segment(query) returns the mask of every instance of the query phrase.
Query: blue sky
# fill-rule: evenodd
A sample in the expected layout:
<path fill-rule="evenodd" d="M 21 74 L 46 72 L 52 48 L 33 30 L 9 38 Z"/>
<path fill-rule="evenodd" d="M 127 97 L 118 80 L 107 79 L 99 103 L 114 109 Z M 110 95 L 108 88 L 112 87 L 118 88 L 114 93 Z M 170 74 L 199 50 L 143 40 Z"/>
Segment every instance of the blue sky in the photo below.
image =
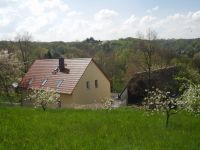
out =
<path fill-rule="evenodd" d="M 130 37 L 136 37 L 137 33 L 141 32 L 145 34 L 146 30 L 150 28 L 154 30 L 158 33 L 158 38 L 200 38 L 200 0 L 89 0 L 31 0 L 0 0 L 0 40 L 8 40 L 13 39 L 18 33 L 27 32 L 31 33 L 35 41 L 80 41 L 92 36 L 96 39 L 103 40 L 107 40 Z"/>
<path fill-rule="evenodd" d="M 198 0 L 92 0 L 88 2 L 83 2 L 83 0 L 65 0 L 65 2 L 69 4 L 72 8 L 82 11 L 89 14 L 93 13 L 103 8 L 112 9 L 113 9 L 121 13 L 123 16 L 128 17 L 128 15 L 134 14 L 140 16 L 145 15 L 147 10 L 157 6 L 161 9 L 159 13 L 155 14 L 161 16 L 177 13 L 192 11 L 198 11 L 200 8 L 200 1 Z"/>

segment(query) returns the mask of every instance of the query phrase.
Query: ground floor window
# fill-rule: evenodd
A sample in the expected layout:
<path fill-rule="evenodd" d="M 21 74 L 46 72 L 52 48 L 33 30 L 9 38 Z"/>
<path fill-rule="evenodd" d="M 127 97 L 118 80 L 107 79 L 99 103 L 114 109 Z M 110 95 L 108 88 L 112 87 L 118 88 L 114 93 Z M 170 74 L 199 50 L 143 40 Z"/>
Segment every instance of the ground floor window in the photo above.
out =
<path fill-rule="evenodd" d="M 90 82 L 88 80 L 86 83 L 86 88 L 89 89 L 90 89 Z"/>
<path fill-rule="evenodd" d="M 95 88 L 98 88 L 98 80 L 95 80 Z"/>

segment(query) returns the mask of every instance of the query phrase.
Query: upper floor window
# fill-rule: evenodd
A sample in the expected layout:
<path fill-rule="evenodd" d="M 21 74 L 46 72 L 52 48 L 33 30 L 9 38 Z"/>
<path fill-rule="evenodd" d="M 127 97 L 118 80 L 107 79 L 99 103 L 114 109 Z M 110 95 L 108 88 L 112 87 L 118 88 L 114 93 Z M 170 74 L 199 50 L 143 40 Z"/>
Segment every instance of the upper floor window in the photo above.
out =
<path fill-rule="evenodd" d="M 86 88 L 89 89 L 90 89 L 90 82 L 88 80 L 86 83 Z"/>
<path fill-rule="evenodd" d="M 95 80 L 95 88 L 98 88 L 98 80 Z"/>

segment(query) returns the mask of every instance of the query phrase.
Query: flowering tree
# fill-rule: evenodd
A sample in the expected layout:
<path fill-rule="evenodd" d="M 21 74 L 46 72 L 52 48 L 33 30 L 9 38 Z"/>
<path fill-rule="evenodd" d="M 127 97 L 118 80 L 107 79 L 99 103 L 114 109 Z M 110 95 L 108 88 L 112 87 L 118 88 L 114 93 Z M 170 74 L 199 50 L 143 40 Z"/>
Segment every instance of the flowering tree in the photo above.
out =
<path fill-rule="evenodd" d="M 112 103 L 113 105 L 114 100 L 110 98 L 104 98 L 101 100 L 102 104 L 102 108 L 105 109 L 109 109 L 109 111 L 112 107 Z"/>
<path fill-rule="evenodd" d="M 160 91 L 162 90 L 156 89 L 153 91 L 147 91 L 148 93 L 144 100 L 144 104 L 146 109 L 151 111 L 152 112 L 156 112 L 161 111 L 165 113 L 166 115 L 166 128 L 168 125 L 170 116 L 176 114 L 180 109 L 178 108 L 182 108 L 179 106 L 182 106 L 180 101 L 179 101 L 175 98 L 170 96 L 170 92 Z"/>
<path fill-rule="evenodd" d="M 34 106 L 37 107 L 41 106 L 45 112 L 46 109 L 48 104 L 59 104 L 60 102 L 59 97 L 60 99 L 60 94 L 58 94 L 55 90 L 47 89 L 44 90 L 44 89 L 39 90 L 38 88 L 37 90 L 35 89 L 30 93 L 29 97 L 32 98 L 30 99 L 34 101 Z"/>
<path fill-rule="evenodd" d="M 183 97 L 181 97 L 184 102 L 185 100 L 186 105 L 185 109 L 189 112 L 191 112 L 195 114 L 200 114 L 200 84 L 196 85 L 195 84 L 191 84 L 187 90 L 185 90 L 185 91 L 182 96 Z"/>

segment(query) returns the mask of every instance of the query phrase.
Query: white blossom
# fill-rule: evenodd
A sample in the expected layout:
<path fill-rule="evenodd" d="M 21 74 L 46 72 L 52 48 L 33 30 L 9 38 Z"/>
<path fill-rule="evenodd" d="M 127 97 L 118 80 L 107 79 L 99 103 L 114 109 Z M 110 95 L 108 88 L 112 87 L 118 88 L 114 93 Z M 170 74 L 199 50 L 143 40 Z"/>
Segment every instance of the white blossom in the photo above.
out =
<path fill-rule="evenodd" d="M 113 105 L 114 100 L 110 98 L 104 98 L 100 101 L 102 102 L 102 107 L 105 109 L 109 109 L 109 111 L 112 107 L 112 103 Z"/>
<path fill-rule="evenodd" d="M 168 122 L 170 115 L 176 114 L 178 111 L 180 107 L 178 105 L 182 103 L 178 103 L 178 99 L 171 96 L 169 91 L 161 91 L 160 89 L 156 88 L 155 90 L 149 91 L 148 91 L 147 95 L 144 99 L 144 105 L 147 110 L 150 110 L 150 113 L 159 112 L 161 111 L 162 112 L 167 115 L 166 122 L 166 127 L 168 124 Z"/>
<path fill-rule="evenodd" d="M 60 103 L 60 94 L 59 94 L 54 90 L 47 88 L 48 89 L 43 90 L 45 89 L 36 89 L 32 90 L 29 96 L 31 99 L 32 100 L 35 102 L 33 103 L 35 107 L 40 107 L 41 105 L 44 111 L 46 109 L 48 104 L 56 104 Z"/>
<path fill-rule="evenodd" d="M 200 114 L 200 86 L 199 84 L 197 85 L 190 85 L 188 89 L 183 93 L 182 98 L 183 99 L 186 106 L 186 110 L 192 113 L 196 114 Z"/>

